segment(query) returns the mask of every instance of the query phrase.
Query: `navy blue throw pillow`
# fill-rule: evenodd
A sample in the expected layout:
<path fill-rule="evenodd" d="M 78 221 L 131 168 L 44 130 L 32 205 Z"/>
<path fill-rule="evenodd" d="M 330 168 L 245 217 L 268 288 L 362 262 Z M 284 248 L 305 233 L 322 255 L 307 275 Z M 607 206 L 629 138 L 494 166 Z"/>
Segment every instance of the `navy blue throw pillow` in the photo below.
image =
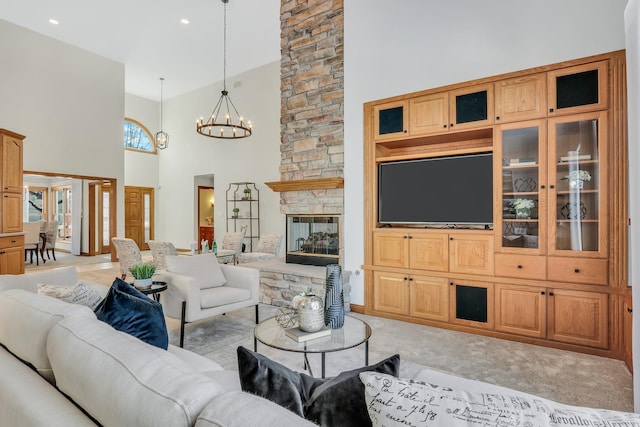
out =
<path fill-rule="evenodd" d="M 341 373 L 334 378 L 324 379 L 315 378 L 292 370 L 266 357 L 240 346 L 237 350 L 240 381 L 242 390 L 270 400 L 309 420 L 325 427 L 371 426 L 364 395 L 365 388 L 359 378 L 359 373 L 368 371 L 398 376 L 400 365 L 400 356 L 397 354 L 372 365 Z"/>
<path fill-rule="evenodd" d="M 147 343 L 166 350 L 168 346 L 168 335 L 164 316 L 161 304 L 152 300 L 129 284 L 117 277 L 106 296 L 95 309 L 95 313 L 98 319 L 110 325 L 117 330 L 127 333 L 138 338 Z"/>

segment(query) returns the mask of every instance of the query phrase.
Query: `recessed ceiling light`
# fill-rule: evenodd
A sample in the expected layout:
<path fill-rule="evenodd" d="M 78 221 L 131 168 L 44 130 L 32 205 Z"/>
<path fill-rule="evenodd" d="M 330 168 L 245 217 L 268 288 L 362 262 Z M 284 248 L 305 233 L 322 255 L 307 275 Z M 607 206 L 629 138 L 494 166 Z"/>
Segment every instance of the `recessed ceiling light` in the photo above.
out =
<path fill-rule="evenodd" d="M 54 25 L 58 25 L 59 23 L 59 21 L 55 19 L 52 18 L 48 20 L 48 22 Z"/>
<path fill-rule="evenodd" d="M 183 18 L 179 21 L 183 24 L 185 24 L 185 25 L 190 23 L 190 21 L 188 20 L 189 19 Z"/>

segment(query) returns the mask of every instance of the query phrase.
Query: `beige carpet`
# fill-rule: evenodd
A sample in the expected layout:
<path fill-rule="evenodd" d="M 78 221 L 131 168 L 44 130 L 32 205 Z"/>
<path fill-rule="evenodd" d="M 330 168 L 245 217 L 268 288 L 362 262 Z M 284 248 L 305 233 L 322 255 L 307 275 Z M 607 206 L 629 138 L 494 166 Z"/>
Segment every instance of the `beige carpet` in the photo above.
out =
<path fill-rule="evenodd" d="M 523 391 L 568 404 L 626 411 L 633 411 L 632 377 L 622 361 L 441 329 L 370 316 L 353 314 L 369 323 L 373 331 L 370 341 L 370 364 L 399 352 L 402 362 L 401 376 L 410 377 L 422 366 Z M 249 308 L 186 325 L 185 347 L 209 358 L 229 369 L 237 369 L 236 350 L 240 344 L 253 350 L 254 308 Z M 67 254 L 58 258 L 58 262 L 48 262 L 39 269 L 73 264 L 76 259 L 80 278 L 109 285 L 119 273 L 118 264 L 105 261 L 104 257 L 74 257 Z M 327 375 L 332 376 L 343 370 L 354 369 L 364 364 L 364 345 L 350 350 L 326 354 Z M 258 343 L 258 351 L 293 369 L 303 371 L 302 355 L 273 349 Z M 179 320 L 167 319 L 171 343 L 177 345 L 179 336 Z M 271 317 L 277 308 L 261 304 L 260 319 Z M 315 374 L 320 373 L 320 355 L 310 355 L 310 361 Z M 34 269 L 27 265 L 27 271 Z"/>

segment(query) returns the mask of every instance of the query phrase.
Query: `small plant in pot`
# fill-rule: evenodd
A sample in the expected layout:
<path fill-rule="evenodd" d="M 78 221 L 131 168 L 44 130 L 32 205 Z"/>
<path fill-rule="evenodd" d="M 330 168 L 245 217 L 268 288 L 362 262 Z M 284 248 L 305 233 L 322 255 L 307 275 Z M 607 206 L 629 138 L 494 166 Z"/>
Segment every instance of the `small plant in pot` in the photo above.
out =
<path fill-rule="evenodd" d="M 251 198 L 251 190 L 250 188 L 246 188 L 243 190 L 244 196 L 241 198 L 244 200 L 250 200 Z"/>
<path fill-rule="evenodd" d="M 239 214 L 239 208 L 233 208 L 233 213 L 232 218 L 238 218 Z"/>
<path fill-rule="evenodd" d="M 148 263 L 140 263 L 142 264 L 137 264 L 130 267 L 130 271 L 135 279 L 134 282 L 134 286 L 139 289 L 147 289 L 151 287 L 153 281 L 152 278 L 156 268 L 154 264 Z"/>

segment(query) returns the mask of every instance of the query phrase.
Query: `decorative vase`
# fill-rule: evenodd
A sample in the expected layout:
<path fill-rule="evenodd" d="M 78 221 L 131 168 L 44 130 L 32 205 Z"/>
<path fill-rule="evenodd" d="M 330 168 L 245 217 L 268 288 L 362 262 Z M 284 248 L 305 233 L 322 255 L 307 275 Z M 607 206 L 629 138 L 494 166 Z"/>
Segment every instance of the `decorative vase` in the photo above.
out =
<path fill-rule="evenodd" d="M 310 294 L 298 297 L 294 300 L 294 302 L 297 311 L 299 328 L 303 331 L 308 332 L 314 332 L 320 330 L 324 325 L 324 320 L 323 309 L 324 307 L 322 299 L 318 296 Z"/>
<path fill-rule="evenodd" d="M 569 183 L 570 189 L 577 189 L 579 190 L 583 189 L 584 183 L 584 181 L 580 179 L 575 179 L 577 180 L 570 180 Z"/>
<path fill-rule="evenodd" d="M 529 219 L 531 216 L 531 209 L 527 208 L 519 208 L 521 209 L 516 209 L 516 218 L 521 219 Z"/>
<path fill-rule="evenodd" d="M 331 264 L 326 266 L 326 291 L 324 313 L 324 324 L 333 329 L 338 329 L 343 327 L 344 323 L 344 301 L 342 275 L 340 265 L 336 264 Z"/>
<path fill-rule="evenodd" d="M 153 278 L 149 278 L 147 279 L 135 279 L 134 282 L 134 287 L 138 289 L 146 289 L 150 288 L 153 282 Z"/>

